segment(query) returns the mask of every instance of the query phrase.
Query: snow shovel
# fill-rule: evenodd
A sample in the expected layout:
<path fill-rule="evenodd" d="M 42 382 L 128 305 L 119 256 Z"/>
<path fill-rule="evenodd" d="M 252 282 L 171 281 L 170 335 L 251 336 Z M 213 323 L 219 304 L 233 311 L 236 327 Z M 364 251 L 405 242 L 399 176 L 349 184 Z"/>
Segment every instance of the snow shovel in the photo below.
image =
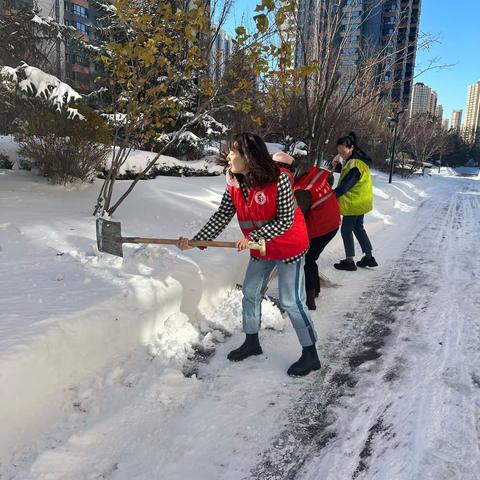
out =
<path fill-rule="evenodd" d="M 140 237 L 122 237 L 121 232 L 121 226 L 120 222 L 116 222 L 102 218 L 97 218 L 96 223 L 97 246 L 99 251 L 108 253 L 116 256 L 123 257 L 123 243 L 144 244 L 153 244 L 176 245 L 178 241 L 177 239 L 144 238 Z M 211 247 L 236 248 L 236 242 L 220 241 L 211 241 L 189 240 L 189 245 L 193 247 Z M 257 242 L 250 242 L 248 247 L 253 250 L 258 250 L 263 257 L 266 253 L 266 244 L 264 239 L 261 239 Z"/>

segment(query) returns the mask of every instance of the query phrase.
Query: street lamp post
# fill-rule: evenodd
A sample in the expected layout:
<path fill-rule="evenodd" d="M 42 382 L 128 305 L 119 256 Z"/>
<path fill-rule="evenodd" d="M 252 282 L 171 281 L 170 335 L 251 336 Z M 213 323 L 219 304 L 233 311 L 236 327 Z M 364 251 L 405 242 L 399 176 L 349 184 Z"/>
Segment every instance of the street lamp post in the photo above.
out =
<path fill-rule="evenodd" d="M 402 110 L 397 112 L 396 112 L 393 117 L 388 117 L 388 118 L 394 125 L 394 131 L 390 162 L 389 183 L 390 185 L 392 182 L 392 178 L 394 169 L 395 159 L 396 144 L 397 138 L 398 125 L 400 116 L 406 110 Z"/>

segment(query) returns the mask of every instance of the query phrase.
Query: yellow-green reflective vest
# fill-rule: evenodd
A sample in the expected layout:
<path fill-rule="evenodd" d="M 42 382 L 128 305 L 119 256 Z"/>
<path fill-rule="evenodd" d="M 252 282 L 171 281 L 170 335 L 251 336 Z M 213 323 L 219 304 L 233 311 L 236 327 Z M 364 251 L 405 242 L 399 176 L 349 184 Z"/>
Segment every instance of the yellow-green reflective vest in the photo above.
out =
<path fill-rule="evenodd" d="M 345 163 L 342 169 L 339 181 L 340 184 L 349 171 L 355 167 L 360 171 L 360 178 L 356 184 L 345 194 L 338 198 L 341 214 L 345 216 L 362 215 L 367 213 L 373 209 L 373 188 L 370 170 L 367 164 L 363 161 L 353 157 Z"/>

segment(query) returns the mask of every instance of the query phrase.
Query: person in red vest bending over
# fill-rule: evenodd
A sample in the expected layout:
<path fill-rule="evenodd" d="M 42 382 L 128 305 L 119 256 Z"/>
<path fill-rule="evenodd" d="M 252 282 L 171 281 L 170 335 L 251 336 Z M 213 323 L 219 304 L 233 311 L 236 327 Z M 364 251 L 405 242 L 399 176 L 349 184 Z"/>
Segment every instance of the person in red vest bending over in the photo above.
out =
<path fill-rule="evenodd" d="M 308 234 L 310 241 L 310 247 L 305 257 L 305 270 L 306 304 L 311 311 L 316 309 L 315 299 L 320 291 L 320 280 L 317 262 L 320 255 L 327 245 L 334 237 L 338 231 L 341 223 L 340 209 L 334 193 L 329 182 L 332 173 L 325 169 L 320 169 L 314 166 L 310 167 L 301 161 L 295 161 L 294 157 L 282 152 L 273 154 L 273 160 L 289 168 L 294 175 L 294 194 L 298 204 L 305 216 Z"/>
<path fill-rule="evenodd" d="M 259 136 L 251 133 L 239 133 L 230 140 L 225 164 L 228 168 L 227 175 L 227 187 L 218 209 L 194 238 L 198 240 L 214 240 L 236 214 L 244 236 L 237 243 L 237 249 L 242 250 L 248 248 L 248 243 L 263 238 L 267 242 L 266 255 L 262 258 L 257 250 L 252 250 L 243 285 L 242 315 L 243 319 L 243 329 L 246 335 L 244 343 L 238 348 L 230 352 L 227 358 L 232 361 L 241 361 L 253 355 L 263 354 L 258 335 L 261 318 L 261 304 L 267 289 L 268 280 L 273 269 L 277 267 L 280 305 L 288 314 L 302 347 L 301 359 L 291 365 L 287 372 L 291 376 L 303 376 L 321 367 L 316 348 L 317 335 L 305 303 L 304 274 L 304 257 L 309 245 L 308 235 L 304 218 L 299 208 L 295 205 L 292 187 L 293 177 L 291 173 L 272 160 L 265 144 Z M 181 250 L 190 248 L 187 239 L 180 237 L 177 245 Z"/>

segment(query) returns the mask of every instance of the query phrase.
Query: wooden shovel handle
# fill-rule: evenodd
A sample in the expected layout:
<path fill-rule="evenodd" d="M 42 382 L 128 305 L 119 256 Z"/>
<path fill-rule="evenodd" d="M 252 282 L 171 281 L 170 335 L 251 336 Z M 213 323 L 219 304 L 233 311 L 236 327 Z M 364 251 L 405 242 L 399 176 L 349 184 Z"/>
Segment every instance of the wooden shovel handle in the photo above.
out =
<path fill-rule="evenodd" d="M 122 237 L 118 239 L 123 243 L 146 244 L 153 244 L 176 245 L 179 241 L 176 239 L 144 238 L 140 237 Z M 222 241 L 193 240 L 192 240 L 188 240 L 188 244 L 193 247 L 213 247 L 232 248 L 236 248 L 236 242 Z M 262 239 L 258 242 L 250 242 L 248 248 L 255 250 L 259 250 L 261 255 L 264 256 L 266 252 L 265 240 Z"/>

